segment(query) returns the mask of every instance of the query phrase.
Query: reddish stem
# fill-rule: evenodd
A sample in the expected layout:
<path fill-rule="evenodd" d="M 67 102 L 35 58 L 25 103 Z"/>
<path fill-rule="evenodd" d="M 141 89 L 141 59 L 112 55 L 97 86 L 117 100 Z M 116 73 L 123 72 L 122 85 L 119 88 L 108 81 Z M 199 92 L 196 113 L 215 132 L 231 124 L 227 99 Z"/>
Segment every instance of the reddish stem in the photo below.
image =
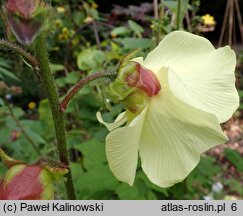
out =
<path fill-rule="evenodd" d="M 72 87 L 72 88 L 64 98 L 61 102 L 61 109 L 63 113 L 66 109 L 71 99 L 86 85 L 92 81 L 96 80 L 96 79 L 108 77 L 113 77 L 114 75 L 114 74 L 106 72 L 99 72 L 92 74 L 79 81 L 76 85 Z"/>

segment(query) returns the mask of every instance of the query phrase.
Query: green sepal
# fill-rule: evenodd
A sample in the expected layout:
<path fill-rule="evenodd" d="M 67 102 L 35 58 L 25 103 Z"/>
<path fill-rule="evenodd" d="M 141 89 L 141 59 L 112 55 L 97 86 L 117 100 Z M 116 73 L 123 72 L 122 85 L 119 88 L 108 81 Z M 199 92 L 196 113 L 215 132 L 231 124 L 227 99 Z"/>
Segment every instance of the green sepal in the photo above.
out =
<path fill-rule="evenodd" d="M 21 161 L 17 160 L 16 160 L 10 157 L 0 148 L 0 156 L 3 162 L 3 163 L 8 169 L 16 165 L 22 164 L 20 165 L 24 165 L 27 164 Z"/>

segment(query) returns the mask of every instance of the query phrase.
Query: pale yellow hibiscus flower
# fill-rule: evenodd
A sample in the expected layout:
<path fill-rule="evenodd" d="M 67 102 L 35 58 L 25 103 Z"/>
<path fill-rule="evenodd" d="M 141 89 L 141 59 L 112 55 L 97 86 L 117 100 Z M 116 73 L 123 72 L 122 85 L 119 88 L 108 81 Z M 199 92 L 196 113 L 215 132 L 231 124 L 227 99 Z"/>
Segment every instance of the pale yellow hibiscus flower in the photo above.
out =
<path fill-rule="evenodd" d="M 127 109 L 117 117 L 114 123 L 105 123 L 98 111 L 97 119 L 111 131 L 106 138 L 106 153 L 109 165 L 112 172 L 118 180 L 133 185 L 139 156 L 140 156 L 142 169 L 152 183 L 162 187 L 169 187 L 184 180 L 200 161 L 200 154 L 217 145 L 226 142 L 227 138 L 219 125 L 228 120 L 239 106 L 239 97 L 235 85 L 235 77 L 234 73 L 236 62 L 235 53 L 228 46 L 217 49 L 205 38 L 182 31 L 174 31 L 166 36 L 155 49 L 150 52 L 144 60 L 140 57 L 132 60 L 131 63 L 137 61 L 140 68 L 134 67 L 140 79 L 139 84 L 132 85 L 129 81 L 130 75 L 122 78 L 131 86 L 131 91 L 127 90 L 127 86 L 119 88 L 124 97 L 119 99 L 120 95 L 115 90 L 113 97 L 125 104 Z M 121 76 L 113 82 L 121 84 Z M 141 67 L 145 72 L 143 78 Z M 110 86 L 111 91 L 113 86 L 112 82 Z"/>

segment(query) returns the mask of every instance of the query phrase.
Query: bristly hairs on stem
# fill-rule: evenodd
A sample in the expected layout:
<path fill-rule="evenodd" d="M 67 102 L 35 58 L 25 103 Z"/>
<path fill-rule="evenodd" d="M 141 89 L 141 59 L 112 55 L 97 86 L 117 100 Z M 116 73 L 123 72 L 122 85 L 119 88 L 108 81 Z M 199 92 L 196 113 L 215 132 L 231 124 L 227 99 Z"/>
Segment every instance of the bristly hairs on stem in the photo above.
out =
<path fill-rule="evenodd" d="M 0 39 L 0 48 L 2 48 L 13 51 L 14 53 L 19 55 L 29 64 L 30 64 L 35 71 L 37 70 L 38 72 L 39 68 L 38 61 L 37 61 L 35 57 L 34 57 L 27 51 L 23 48 L 17 44 L 10 42 L 4 39 Z"/>
<path fill-rule="evenodd" d="M 65 124 L 64 122 L 63 115 L 59 101 L 59 97 L 58 94 L 53 75 L 52 76 L 51 70 L 49 64 L 48 53 L 46 47 L 45 40 L 46 38 L 44 33 L 37 38 L 35 50 L 36 50 L 36 57 L 38 60 L 41 72 L 40 74 L 47 93 L 48 98 L 50 107 L 52 112 L 52 117 L 54 122 L 57 145 L 60 161 L 67 166 L 69 172 L 65 175 L 66 181 L 64 182 L 68 200 L 69 199 L 72 200 L 76 199 L 76 197 L 72 177 L 71 170 L 69 166 L 69 159 L 66 138 Z"/>
<path fill-rule="evenodd" d="M 111 68 L 108 70 L 101 72 L 94 73 L 88 76 L 87 76 L 81 80 L 75 85 L 74 85 L 61 102 L 61 108 L 62 112 L 65 112 L 66 109 L 71 100 L 84 86 L 97 79 L 103 78 L 107 78 L 109 79 L 108 82 L 115 79 L 119 68 L 122 64 L 128 61 L 136 55 L 140 50 L 141 49 L 136 49 L 131 52 L 124 58 L 113 68 Z"/>

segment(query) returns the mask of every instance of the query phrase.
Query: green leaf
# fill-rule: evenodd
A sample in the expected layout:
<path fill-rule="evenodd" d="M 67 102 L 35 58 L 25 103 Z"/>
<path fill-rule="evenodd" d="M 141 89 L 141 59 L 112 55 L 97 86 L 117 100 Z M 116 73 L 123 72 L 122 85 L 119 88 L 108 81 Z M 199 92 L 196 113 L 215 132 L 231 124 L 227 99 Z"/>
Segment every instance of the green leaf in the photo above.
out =
<path fill-rule="evenodd" d="M 8 63 L 4 58 L 0 58 L 0 66 L 4 67 L 5 68 L 10 69 L 11 67 Z"/>
<path fill-rule="evenodd" d="M 100 69 L 102 65 L 105 61 L 106 60 L 106 56 L 105 53 L 99 50 L 95 50 L 87 49 L 81 52 L 80 52 L 77 58 L 77 62 L 79 69 L 88 71 L 91 70 L 96 70 Z"/>
<path fill-rule="evenodd" d="M 82 132 L 79 130 L 70 130 L 72 131 L 68 131 L 67 134 L 67 142 L 69 146 L 69 148 L 75 148 L 75 146 L 78 146 L 82 144 L 84 140 L 82 136 Z"/>
<path fill-rule="evenodd" d="M 111 35 L 116 36 L 127 35 L 131 32 L 129 28 L 128 30 L 128 28 L 124 26 L 122 26 L 114 28 L 111 32 Z"/>
<path fill-rule="evenodd" d="M 63 71 L 65 69 L 64 65 L 58 64 L 50 64 L 50 68 L 52 73 L 55 73 L 59 71 Z"/>
<path fill-rule="evenodd" d="M 4 106 L 5 104 L 1 97 L 0 98 L 0 106 Z"/>
<path fill-rule="evenodd" d="M 111 41 L 110 45 L 111 43 L 111 50 L 112 52 L 110 53 L 111 57 L 112 55 L 111 60 L 113 56 L 114 57 L 116 57 L 120 51 L 120 46 L 117 44 Z"/>
<path fill-rule="evenodd" d="M 39 117 L 40 120 L 43 126 L 43 130 L 45 131 L 46 137 L 47 138 L 53 138 L 54 136 L 54 123 L 52 119 L 52 116 L 51 111 L 49 105 L 48 99 L 45 99 L 40 101 L 38 109 Z"/>
<path fill-rule="evenodd" d="M 8 143 L 9 143 L 11 135 L 11 133 L 12 129 L 8 127 L 4 126 L 5 127 L 1 127 L 0 134 L 1 139 L 0 140 L 0 144 L 2 145 Z"/>
<path fill-rule="evenodd" d="M 164 7 L 165 5 L 168 9 L 169 8 L 170 11 L 174 13 L 176 13 L 177 9 L 177 1 L 171 0 L 165 0 L 167 1 L 163 1 Z"/>
<path fill-rule="evenodd" d="M 95 20 L 99 20 L 99 14 L 97 10 L 93 8 L 89 8 L 91 9 L 89 11 L 91 15 Z"/>
<path fill-rule="evenodd" d="M 13 151 L 13 158 L 17 158 L 27 162 L 30 161 L 35 161 L 39 156 L 32 146 L 23 134 L 21 134 L 21 136 L 14 142 L 9 143 L 9 148 L 11 145 L 11 147 Z M 37 145 L 38 147 L 40 146 L 38 145 Z M 37 144 L 36 142 L 35 144 Z"/>
<path fill-rule="evenodd" d="M 243 187 L 242 183 L 241 183 L 234 179 L 226 179 L 224 183 L 225 185 L 229 186 L 230 193 L 231 192 L 237 193 L 241 196 L 243 196 Z"/>
<path fill-rule="evenodd" d="M 96 140 L 91 140 L 84 143 L 76 145 L 75 148 L 82 152 L 84 159 L 84 167 L 88 170 L 94 169 L 98 167 L 98 166 L 102 166 L 107 160 L 105 154 L 105 149 L 104 144 Z M 95 161 L 94 159 L 95 157 Z"/>
<path fill-rule="evenodd" d="M 111 200 L 114 193 L 113 192 L 119 183 L 118 182 L 114 177 L 109 170 L 108 166 L 103 165 L 94 169 L 83 172 L 80 169 L 80 174 L 78 178 L 74 179 L 76 188 L 80 195 L 78 198 L 81 199 L 105 199 L 105 194 L 107 194 L 110 190 L 110 195 L 109 200 L 110 198 Z"/>
<path fill-rule="evenodd" d="M 156 195 L 154 194 L 160 194 L 160 198 L 163 197 L 168 197 L 168 189 L 162 188 L 159 187 L 151 183 L 142 171 L 143 170 L 138 170 L 135 181 L 132 187 L 131 188 L 128 184 L 122 183 L 119 184 L 115 191 L 118 196 L 119 199 L 133 200 L 150 199 L 157 199 Z"/>
<path fill-rule="evenodd" d="M 46 137 L 46 132 L 41 122 L 40 121 L 32 120 L 21 120 L 20 122 L 21 126 L 25 129 L 29 136 L 33 136 L 33 140 L 38 143 L 46 143 L 46 141 L 42 138 L 45 137 Z"/>
<path fill-rule="evenodd" d="M 167 1 L 163 1 L 163 4 L 167 7 L 168 7 L 171 12 L 175 14 L 177 14 L 178 5 L 178 1 L 168 0 Z M 182 3 L 180 13 L 181 20 L 183 20 L 184 17 L 186 12 L 190 7 L 189 2 L 188 4 L 188 0 L 182 0 Z"/>
<path fill-rule="evenodd" d="M 169 196 L 168 191 L 168 189 L 166 188 L 162 188 L 152 183 L 147 177 L 144 173 L 145 172 L 139 171 L 137 174 L 137 178 L 143 180 L 143 181 L 148 188 L 161 193 L 166 197 L 168 197 Z"/>
<path fill-rule="evenodd" d="M 46 142 L 38 133 L 30 129 L 25 129 L 26 132 L 28 136 L 32 139 L 34 143 L 40 143 L 45 144 Z"/>
<path fill-rule="evenodd" d="M 243 99 L 243 90 L 239 90 L 238 92 L 241 99 L 242 97 Z"/>
<path fill-rule="evenodd" d="M 147 38 L 134 38 L 129 37 L 125 38 L 120 40 L 120 41 L 126 50 L 127 49 L 135 49 L 139 48 L 143 49 L 150 48 L 152 46 L 152 42 L 151 39 Z"/>
<path fill-rule="evenodd" d="M 62 77 L 55 79 L 56 85 L 61 88 L 65 86 L 66 84 L 66 78 L 65 77 Z"/>
<path fill-rule="evenodd" d="M 85 13 L 82 11 L 75 11 L 77 10 L 74 11 L 72 16 L 74 21 L 77 26 L 80 26 L 80 23 L 81 25 L 86 17 Z"/>
<path fill-rule="evenodd" d="M 141 33 L 145 32 L 143 31 L 145 30 L 141 27 L 143 26 L 141 26 L 135 22 L 131 20 L 128 21 L 129 26 L 132 30 L 132 32 L 133 30 L 135 34 L 139 36 L 137 37 L 142 37 Z"/>
<path fill-rule="evenodd" d="M 199 173 L 202 175 L 210 177 L 211 176 L 216 175 L 222 171 L 221 167 L 216 164 L 215 162 L 216 162 L 215 158 L 209 157 L 201 157 L 200 163 L 199 164 L 197 168 Z"/>
<path fill-rule="evenodd" d="M 215 158 L 209 157 L 201 157 L 200 161 L 198 165 L 190 174 L 187 178 L 185 183 L 186 185 L 188 190 L 192 193 L 198 193 L 198 188 L 207 188 L 211 190 L 211 187 L 213 183 L 212 178 L 213 180 L 213 176 L 215 176 L 219 174 L 222 170 L 220 166 L 216 164 L 216 162 Z"/>
<path fill-rule="evenodd" d="M 76 146 L 72 145 L 81 152 L 82 156 L 83 165 L 78 167 L 76 165 L 71 169 L 74 169 L 74 178 L 75 184 L 80 195 L 79 199 L 91 199 L 104 198 L 104 192 L 115 190 L 117 186 L 118 182 L 114 177 L 110 171 L 108 166 L 105 154 L 105 148 L 104 144 L 96 140 L 91 140 L 81 144 L 76 142 Z M 85 170 L 85 173 L 82 168 L 83 166 Z"/>
<path fill-rule="evenodd" d="M 137 183 L 133 185 L 133 187 L 128 186 L 130 185 L 124 184 L 120 184 L 117 188 L 115 192 L 116 192 L 119 198 L 119 199 L 124 200 L 145 200 L 146 198 L 145 193 L 146 195 L 146 188 L 144 188 L 144 186 L 141 182 L 137 182 Z M 145 191 L 143 190 L 145 189 Z"/>
<path fill-rule="evenodd" d="M 172 0 L 165 0 L 167 1 L 163 1 L 163 4 L 167 7 L 168 7 L 171 12 L 176 13 L 177 13 L 178 1 Z M 184 17 L 185 10 L 186 11 L 189 7 L 188 0 L 182 0 L 182 2 L 181 11 L 183 15 L 182 17 Z"/>
<path fill-rule="evenodd" d="M 78 73 L 74 71 L 70 73 L 69 72 L 65 79 L 66 83 L 71 84 L 76 84 L 80 79 L 80 77 L 79 73 Z"/>
<path fill-rule="evenodd" d="M 21 118 L 25 113 L 24 112 L 22 109 L 23 108 L 17 107 L 13 107 L 12 110 L 14 114 L 17 119 Z"/>
<path fill-rule="evenodd" d="M 242 155 L 238 152 L 234 150 L 228 148 L 224 150 L 224 153 L 226 157 L 236 168 L 239 172 L 243 172 L 243 159 Z"/>
<path fill-rule="evenodd" d="M 21 80 L 10 71 L 2 67 L 0 67 L 0 74 L 1 74 L 16 81 L 20 81 Z"/>

